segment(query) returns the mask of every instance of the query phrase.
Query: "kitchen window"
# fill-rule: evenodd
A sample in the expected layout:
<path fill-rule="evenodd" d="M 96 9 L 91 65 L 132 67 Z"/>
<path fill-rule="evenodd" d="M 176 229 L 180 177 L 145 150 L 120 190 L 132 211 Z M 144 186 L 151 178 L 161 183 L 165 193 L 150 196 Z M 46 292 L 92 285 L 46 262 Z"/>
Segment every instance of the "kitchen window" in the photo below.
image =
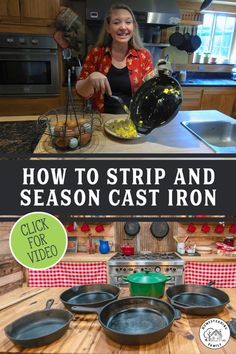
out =
<path fill-rule="evenodd" d="M 233 48 L 235 36 L 235 25 L 236 21 L 235 17 L 221 14 L 216 14 L 210 13 L 204 15 L 203 25 L 198 26 L 197 34 L 201 37 L 202 43 L 201 47 L 199 49 L 200 54 L 206 53 L 210 53 L 211 56 L 219 58 L 221 62 L 228 61 L 232 61 L 236 59 L 233 53 Z"/>

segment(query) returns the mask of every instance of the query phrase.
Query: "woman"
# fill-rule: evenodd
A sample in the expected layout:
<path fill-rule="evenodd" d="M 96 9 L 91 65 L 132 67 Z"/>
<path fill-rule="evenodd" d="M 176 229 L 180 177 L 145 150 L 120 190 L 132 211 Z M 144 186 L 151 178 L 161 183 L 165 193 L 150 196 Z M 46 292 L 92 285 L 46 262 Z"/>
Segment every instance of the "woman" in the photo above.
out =
<path fill-rule="evenodd" d="M 79 79 L 76 84 L 76 89 L 77 93 L 86 98 L 93 97 L 94 99 L 95 108 L 102 112 L 111 113 L 124 113 L 122 107 L 116 100 L 111 97 L 112 95 L 121 97 L 128 107 L 131 99 L 137 89 L 142 85 L 144 77 L 155 69 L 154 68 L 151 56 L 148 50 L 143 48 L 139 33 L 138 26 L 132 11 L 127 5 L 119 4 L 111 7 L 105 20 L 98 40 L 95 47 L 89 53 L 84 62 L 83 68 Z"/>

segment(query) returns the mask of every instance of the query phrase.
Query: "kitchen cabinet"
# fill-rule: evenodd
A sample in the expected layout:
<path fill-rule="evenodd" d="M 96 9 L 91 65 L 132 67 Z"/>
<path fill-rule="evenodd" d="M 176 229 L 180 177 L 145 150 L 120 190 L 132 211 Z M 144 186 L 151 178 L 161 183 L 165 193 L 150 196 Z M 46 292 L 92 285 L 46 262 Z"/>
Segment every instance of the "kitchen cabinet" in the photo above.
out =
<path fill-rule="evenodd" d="M 236 89 L 234 88 L 226 88 L 219 87 L 215 88 L 208 88 L 203 90 L 202 98 L 201 103 L 201 110 L 215 109 L 223 113 L 232 117 L 236 118 L 234 110 L 236 99 Z"/>
<path fill-rule="evenodd" d="M 221 87 L 223 86 L 215 87 L 208 87 L 206 88 L 198 86 L 199 87 L 182 87 L 183 95 L 183 102 L 180 110 L 186 111 L 197 110 L 217 110 L 231 117 L 236 118 L 236 88 L 232 87 Z"/>
<path fill-rule="evenodd" d="M 59 11 L 60 5 L 60 0 L 49 0 L 51 1 L 43 0 L 6 0 L 0 2 L 0 22 L 4 24 L 5 23 L 13 23 L 31 25 L 47 26 L 52 25 L 55 18 Z"/>
<path fill-rule="evenodd" d="M 184 87 L 182 88 L 183 94 L 183 102 L 181 106 L 181 110 L 185 111 L 192 110 L 199 110 L 201 106 L 202 92 L 203 91 L 202 88 L 196 87 Z"/>
<path fill-rule="evenodd" d="M 19 23 L 20 21 L 20 5 L 19 0 L 5 0 L 0 2 L 0 23 Z"/>

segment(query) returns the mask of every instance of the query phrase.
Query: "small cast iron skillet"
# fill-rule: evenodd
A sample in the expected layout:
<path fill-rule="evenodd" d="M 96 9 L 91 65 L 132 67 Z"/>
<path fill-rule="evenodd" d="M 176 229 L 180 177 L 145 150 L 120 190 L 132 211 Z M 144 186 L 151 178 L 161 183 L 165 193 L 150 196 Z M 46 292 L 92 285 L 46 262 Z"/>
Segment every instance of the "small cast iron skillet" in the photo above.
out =
<path fill-rule="evenodd" d="M 54 301 L 55 300 L 51 299 L 47 301 L 45 310 L 33 312 L 25 316 L 19 318 L 4 328 L 5 333 L 8 338 L 14 343 L 23 347 L 29 348 L 41 346 L 46 345 L 58 339 L 65 333 L 68 328 L 71 321 L 74 317 L 69 311 L 60 309 L 50 309 Z"/>

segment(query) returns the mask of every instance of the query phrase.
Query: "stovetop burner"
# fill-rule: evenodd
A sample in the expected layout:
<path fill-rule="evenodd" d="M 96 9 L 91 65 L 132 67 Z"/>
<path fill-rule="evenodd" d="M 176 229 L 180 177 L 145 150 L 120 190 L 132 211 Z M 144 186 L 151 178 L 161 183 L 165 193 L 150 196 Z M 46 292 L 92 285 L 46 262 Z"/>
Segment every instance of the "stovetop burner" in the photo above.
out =
<path fill-rule="evenodd" d="M 157 265 L 162 263 L 169 264 L 180 264 L 180 265 L 184 263 L 183 259 L 175 253 L 173 252 L 159 252 L 157 253 L 145 253 L 135 254 L 130 256 L 126 256 L 120 253 L 115 254 L 108 262 L 108 264 L 113 265 L 111 264 L 117 265 L 122 264 L 120 265 L 131 264 L 157 264 Z"/>
<path fill-rule="evenodd" d="M 165 253 L 147 253 L 135 254 L 130 256 L 126 256 L 120 253 L 115 254 L 111 259 L 117 259 L 136 260 L 145 259 L 150 260 L 154 260 L 173 259 L 182 259 L 176 253 L 172 252 L 167 252 Z"/>

